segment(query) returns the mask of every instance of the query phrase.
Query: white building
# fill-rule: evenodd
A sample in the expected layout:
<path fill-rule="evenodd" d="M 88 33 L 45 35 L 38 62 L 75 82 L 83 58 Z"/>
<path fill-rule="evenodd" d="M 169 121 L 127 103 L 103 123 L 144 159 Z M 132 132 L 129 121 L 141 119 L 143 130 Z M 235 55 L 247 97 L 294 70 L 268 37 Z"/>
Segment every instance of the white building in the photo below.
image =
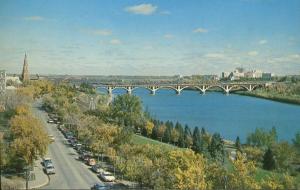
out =
<path fill-rule="evenodd" d="M 1 93 L 5 92 L 6 88 L 6 71 L 4 70 L 0 70 L 0 93 Z"/>
<path fill-rule="evenodd" d="M 246 72 L 245 75 L 246 78 L 262 78 L 262 74 L 263 72 L 259 70 L 251 70 L 253 71 Z"/>
<path fill-rule="evenodd" d="M 12 83 L 18 85 L 23 83 L 21 82 L 19 77 L 17 76 L 7 76 L 6 79 L 7 83 Z"/>

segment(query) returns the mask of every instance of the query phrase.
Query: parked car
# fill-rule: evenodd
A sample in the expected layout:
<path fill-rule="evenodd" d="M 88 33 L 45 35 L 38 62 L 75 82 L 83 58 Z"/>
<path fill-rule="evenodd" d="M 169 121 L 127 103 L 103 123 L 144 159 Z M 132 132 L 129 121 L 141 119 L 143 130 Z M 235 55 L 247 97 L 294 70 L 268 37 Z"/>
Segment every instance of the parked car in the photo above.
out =
<path fill-rule="evenodd" d="M 51 158 L 44 158 L 42 162 L 42 165 L 45 167 L 49 166 L 53 166 L 53 164 Z"/>
<path fill-rule="evenodd" d="M 96 165 L 96 160 L 92 158 L 88 158 L 90 159 L 87 159 L 86 163 L 87 165 L 92 166 Z"/>
<path fill-rule="evenodd" d="M 100 173 L 104 171 L 99 164 L 95 164 L 97 165 L 94 165 L 91 167 L 92 171 L 96 173 Z"/>
<path fill-rule="evenodd" d="M 97 183 L 95 184 L 91 187 L 91 190 L 104 190 L 108 189 L 108 188 L 105 184 Z"/>
<path fill-rule="evenodd" d="M 115 181 L 115 178 L 110 172 L 104 171 L 100 173 L 99 176 L 102 180 L 107 182 L 111 182 Z"/>
<path fill-rule="evenodd" d="M 55 137 L 52 135 L 48 135 L 49 138 L 51 142 L 54 142 L 55 141 Z"/>
<path fill-rule="evenodd" d="M 48 166 L 44 168 L 47 175 L 51 174 L 55 174 L 55 170 L 53 165 L 48 165 Z"/>
<path fill-rule="evenodd" d="M 51 119 L 50 118 L 47 122 L 52 124 L 53 123 L 55 122 Z"/>

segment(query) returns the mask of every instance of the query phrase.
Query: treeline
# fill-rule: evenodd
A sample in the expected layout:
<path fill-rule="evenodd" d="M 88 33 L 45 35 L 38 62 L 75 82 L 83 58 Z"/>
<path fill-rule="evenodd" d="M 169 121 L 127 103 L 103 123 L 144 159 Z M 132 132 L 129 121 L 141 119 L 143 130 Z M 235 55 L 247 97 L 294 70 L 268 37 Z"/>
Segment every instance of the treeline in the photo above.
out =
<path fill-rule="evenodd" d="M 192 133 L 190 126 L 186 125 L 184 127 L 177 121 L 174 126 L 173 121 L 168 121 L 164 122 L 158 120 L 152 119 L 146 122 L 141 131 L 142 135 L 149 138 L 171 144 L 180 148 L 187 148 L 191 149 L 195 152 L 203 155 L 208 158 L 216 159 L 224 162 L 225 151 L 224 146 L 224 141 L 219 133 L 215 133 L 212 135 L 206 132 L 205 128 L 199 129 L 197 126 L 195 126 Z"/>
<path fill-rule="evenodd" d="M 210 135 L 203 129 L 195 128 L 192 132 L 188 126 L 183 127 L 180 123 L 173 124 L 169 122 L 164 123 L 150 118 L 144 112 L 139 98 L 132 95 L 125 95 L 117 96 L 109 106 L 103 101 L 97 101 L 96 110 L 88 111 L 84 111 L 79 108 L 77 101 L 80 94 L 77 90 L 67 85 L 62 84 L 56 86 L 44 99 L 44 108 L 51 112 L 58 115 L 66 127 L 75 134 L 79 141 L 89 150 L 93 152 L 96 157 L 104 155 L 109 158 L 110 162 L 128 179 L 139 182 L 141 185 L 156 189 L 262 189 L 289 189 L 296 188 L 294 178 L 287 174 L 278 176 L 274 175 L 265 178 L 260 181 L 256 180 L 256 172 L 259 165 L 256 164 L 256 160 L 246 155 L 246 146 L 236 143 L 236 146 L 240 148 L 234 160 L 231 160 L 229 166 L 224 164 L 224 159 L 227 159 L 224 153 L 224 142 L 218 133 Z M 165 149 L 160 146 L 150 145 L 138 145 L 132 142 L 131 137 L 134 132 L 140 132 L 145 136 L 183 148 L 173 149 Z M 256 151 L 256 145 L 248 145 Z"/>
<path fill-rule="evenodd" d="M 2 95 L 0 99 L 2 109 L 0 112 L 2 123 L 0 135 L 0 173 L 20 176 L 24 177 L 24 172 L 33 166 L 35 161 L 46 154 L 50 140 L 43 126 L 43 123 L 35 115 L 32 111 L 32 105 L 34 100 L 44 94 L 49 93 L 52 87 L 52 84 L 46 81 L 37 81 L 20 87 L 13 91 L 9 91 Z M 6 180 L 4 181 L 10 184 L 2 183 L 3 187 L 8 188 L 20 188 L 17 183 L 15 186 L 14 183 Z"/>

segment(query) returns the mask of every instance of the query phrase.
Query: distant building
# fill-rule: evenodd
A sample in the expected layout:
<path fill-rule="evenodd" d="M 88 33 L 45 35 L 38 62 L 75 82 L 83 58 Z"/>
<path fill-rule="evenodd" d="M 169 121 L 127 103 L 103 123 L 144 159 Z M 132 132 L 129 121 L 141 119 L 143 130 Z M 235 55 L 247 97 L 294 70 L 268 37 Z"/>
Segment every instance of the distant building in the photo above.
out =
<path fill-rule="evenodd" d="M 17 86 L 21 84 L 23 82 L 21 82 L 19 77 L 14 75 L 12 76 L 6 76 L 6 82 L 7 86 L 12 86 L 17 85 Z"/>
<path fill-rule="evenodd" d="M 228 78 L 230 74 L 230 72 L 222 72 L 221 77 L 221 78 L 225 79 L 223 78 Z"/>
<path fill-rule="evenodd" d="M 0 93 L 4 93 L 6 89 L 6 71 L 4 70 L 0 70 Z"/>
<path fill-rule="evenodd" d="M 262 79 L 265 80 L 271 80 L 272 78 L 272 73 L 262 73 Z"/>
<path fill-rule="evenodd" d="M 245 76 L 244 69 L 239 67 L 237 68 L 233 71 L 233 76 L 237 79 L 241 78 Z"/>
<path fill-rule="evenodd" d="M 248 78 L 262 78 L 262 71 L 258 70 L 251 70 L 253 71 L 249 71 L 245 73 L 245 77 Z"/>
<path fill-rule="evenodd" d="M 22 82 L 26 82 L 27 80 L 27 83 L 30 79 L 29 70 L 28 72 L 29 68 L 28 70 L 27 54 L 25 53 L 23 68 L 21 78 Z"/>

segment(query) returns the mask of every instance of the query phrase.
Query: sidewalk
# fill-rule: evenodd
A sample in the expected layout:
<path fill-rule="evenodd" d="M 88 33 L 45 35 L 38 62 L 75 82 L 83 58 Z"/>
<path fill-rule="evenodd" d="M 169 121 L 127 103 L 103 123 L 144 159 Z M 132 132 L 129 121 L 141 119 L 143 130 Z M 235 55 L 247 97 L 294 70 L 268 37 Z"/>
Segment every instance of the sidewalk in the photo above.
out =
<path fill-rule="evenodd" d="M 48 175 L 45 174 L 43 170 L 43 166 L 41 164 L 42 160 L 40 159 L 36 161 L 35 164 L 33 171 L 30 171 L 30 175 L 32 175 L 33 180 L 29 180 L 28 184 L 28 188 L 31 189 L 36 189 L 44 186 L 48 184 L 49 183 L 49 179 Z M 22 189 L 26 189 L 26 182 L 25 179 L 22 188 Z"/>

